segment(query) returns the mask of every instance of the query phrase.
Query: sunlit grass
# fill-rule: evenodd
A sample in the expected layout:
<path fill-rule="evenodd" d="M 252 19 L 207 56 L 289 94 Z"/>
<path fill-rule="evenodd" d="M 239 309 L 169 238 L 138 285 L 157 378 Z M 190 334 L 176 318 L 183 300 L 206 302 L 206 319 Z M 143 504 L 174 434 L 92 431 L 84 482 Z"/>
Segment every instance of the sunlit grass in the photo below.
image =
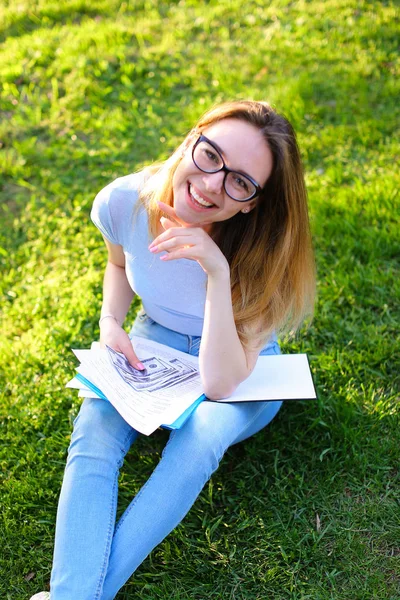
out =
<path fill-rule="evenodd" d="M 88 219 L 91 203 L 98 190 L 113 179 L 169 154 L 203 111 L 215 102 L 233 98 L 267 99 L 294 122 L 304 158 L 319 278 L 317 314 L 311 327 L 295 339 L 283 341 L 284 351 L 308 351 L 317 383 L 319 402 L 287 404 L 269 429 L 231 450 L 181 526 L 151 554 L 118 597 L 122 598 L 306 600 L 396 600 L 400 597 L 399 518 L 398 324 L 399 320 L 399 108 L 398 7 L 393 2 L 358 2 L 354 0 L 242 2 L 236 0 L 164 2 L 72 1 L 20 1 L 0 5 L 0 160 L 1 370 L 0 447 L 2 498 L 1 597 L 21 600 L 48 586 L 57 502 L 71 426 L 80 401 L 63 387 L 75 368 L 70 346 L 87 346 L 97 335 L 105 254 L 100 236 Z M 157 463 L 167 435 L 161 431 L 132 448 L 121 476 L 120 512 Z"/>

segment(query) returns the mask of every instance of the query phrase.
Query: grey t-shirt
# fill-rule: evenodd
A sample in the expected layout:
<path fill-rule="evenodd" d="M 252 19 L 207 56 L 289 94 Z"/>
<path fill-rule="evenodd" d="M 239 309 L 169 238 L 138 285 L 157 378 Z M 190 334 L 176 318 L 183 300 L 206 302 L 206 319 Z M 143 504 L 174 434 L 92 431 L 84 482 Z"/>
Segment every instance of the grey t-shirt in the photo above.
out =
<path fill-rule="evenodd" d="M 207 278 L 206 274 L 197 262 L 187 259 L 181 259 L 165 262 L 159 260 L 162 253 L 154 255 L 147 249 L 151 241 L 148 230 L 148 217 L 144 206 L 134 211 L 138 201 L 138 193 L 144 182 L 143 173 L 136 173 L 117 179 L 108 185 L 96 195 L 91 214 L 91 219 L 101 232 L 111 243 L 121 245 L 124 252 L 126 263 L 125 269 L 129 284 L 136 294 L 140 296 L 145 311 L 149 317 L 163 326 L 183 334 L 201 336 L 203 328 Z"/>

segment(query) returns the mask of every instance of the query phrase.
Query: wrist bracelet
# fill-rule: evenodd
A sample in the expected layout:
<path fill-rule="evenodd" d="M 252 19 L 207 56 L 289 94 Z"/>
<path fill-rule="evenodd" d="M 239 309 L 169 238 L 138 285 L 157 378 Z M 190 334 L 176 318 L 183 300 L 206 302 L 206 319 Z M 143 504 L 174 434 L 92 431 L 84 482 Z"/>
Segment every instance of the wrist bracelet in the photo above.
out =
<path fill-rule="evenodd" d="M 115 320 L 120 327 L 121 325 L 120 321 L 113 315 L 111 314 L 106 314 L 102 316 L 101 317 L 99 321 L 99 327 L 103 320 L 104 320 L 108 318 L 111 318 Z"/>

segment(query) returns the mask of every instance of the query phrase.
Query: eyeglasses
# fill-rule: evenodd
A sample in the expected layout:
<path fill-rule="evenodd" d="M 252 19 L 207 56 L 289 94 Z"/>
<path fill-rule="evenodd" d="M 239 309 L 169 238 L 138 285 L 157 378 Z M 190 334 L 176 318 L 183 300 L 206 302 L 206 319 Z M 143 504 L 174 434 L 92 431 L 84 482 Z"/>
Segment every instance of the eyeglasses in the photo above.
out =
<path fill-rule="evenodd" d="M 224 170 L 225 176 L 223 182 L 224 189 L 228 196 L 234 200 L 241 202 L 249 201 L 261 193 L 262 189 L 255 180 L 239 171 L 234 171 L 226 167 L 225 163 L 220 153 L 211 141 L 205 135 L 200 135 L 193 147 L 192 154 L 192 159 L 196 167 L 203 172 L 208 173 L 216 173 Z"/>

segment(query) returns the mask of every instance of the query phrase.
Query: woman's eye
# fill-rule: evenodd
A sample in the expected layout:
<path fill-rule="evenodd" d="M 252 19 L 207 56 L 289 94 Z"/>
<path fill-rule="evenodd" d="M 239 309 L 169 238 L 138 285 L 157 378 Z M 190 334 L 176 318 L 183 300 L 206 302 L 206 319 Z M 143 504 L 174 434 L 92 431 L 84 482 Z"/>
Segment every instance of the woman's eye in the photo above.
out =
<path fill-rule="evenodd" d="M 242 178 L 238 176 L 235 177 L 235 182 L 237 186 L 245 190 L 246 191 L 250 190 L 249 189 L 247 182 Z"/>
<path fill-rule="evenodd" d="M 205 152 L 207 158 L 211 161 L 215 163 L 219 163 L 219 158 L 217 154 L 208 149 L 206 149 Z"/>

